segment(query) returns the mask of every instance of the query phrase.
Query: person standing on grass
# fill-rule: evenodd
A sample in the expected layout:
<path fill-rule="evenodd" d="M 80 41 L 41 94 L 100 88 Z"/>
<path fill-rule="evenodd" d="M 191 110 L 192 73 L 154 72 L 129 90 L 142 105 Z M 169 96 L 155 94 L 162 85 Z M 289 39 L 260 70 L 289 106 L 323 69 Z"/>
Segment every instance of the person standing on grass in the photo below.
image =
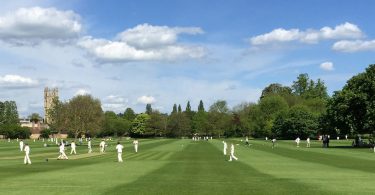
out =
<path fill-rule="evenodd" d="M 21 139 L 19 143 L 20 151 L 22 152 L 24 148 L 24 143 Z"/>
<path fill-rule="evenodd" d="M 245 143 L 248 147 L 249 145 L 249 140 L 247 135 L 245 139 Z"/>
<path fill-rule="evenodd" d="M 139 143 L 137 139 L 136 138 L 133 142 L 135 152 L 137 153 L 138 151 L 138 145 Z"/>
<path fill-rule="evenodd" d="M 310 138 L 308 137 L 306 141 L 307 142 L 307 146 L 305 146 L 309 148 L 310 146 Z"/>
<path fill-rule="evenodd" d="M 234 156 L 234 145 L 232 142 L 231 146 L 230 157 L 229 161 L 232 161 L 232 159 L 238 160 L 238 158 Z"/>
<path fill-rule="evenodd" d="M 59 154 L 60 154 L 57 159 L 59 160 L 63 159 L 61 160 L 67 160 L 68 158 L 66 154 L 65 153 L 65 148 L 64 143 L 60 143 L 59 150 Z"/>
<path fill-rule="evenodd" d="M 124 147 L 122 147 L 124 146 L 119 143 L 121 142 L 118 142 L 116 148 L 118 155 L 118 162 L 123 162 L 122 155 L 122 151 Z"/>
<path fill-rule="evenodd" d="M 103 138 L 99 145 L 100 149 L 100 153 L 104 153 L 105 149 L 105 142 Z"/>
<path fill-rule="evenodd" d="M 224 146 L 223 151 L 224 155 L 227 155 L 227 143 L 224 141 L 222 142 Z"/>
<path fill-rule="evenodd" d="M 274 138 L 270 141 L 272 141 L 272 150 L 275 146 L 276 139 Z"/>
<path fill-rule="evenodd" d="M 25 166 L 27 164 L 31 164 L 31 161 L 29 156 L 30 152 L 30 148 L 28 144 L 25 144 L 25 148 L 24 149 L 25 153 L 24 162 Z"/>
<path fill-rule="evenodd" d="M 298 136 L 295 141 L 297 146 L 298 147 L 299 147 L 300 139 Z"/>
<path fill-rule="evenodd" d="M 72 141 L 71 144 L 71 150 L 70 154 L 74 154 L 72 153 L 76 154 L 76 145 L 74 141 Z"/>
<path fill-rule="evenodd" d="M 92 153 L 91 140 L 90 138 L 88 141 L 88 153 Z"/>

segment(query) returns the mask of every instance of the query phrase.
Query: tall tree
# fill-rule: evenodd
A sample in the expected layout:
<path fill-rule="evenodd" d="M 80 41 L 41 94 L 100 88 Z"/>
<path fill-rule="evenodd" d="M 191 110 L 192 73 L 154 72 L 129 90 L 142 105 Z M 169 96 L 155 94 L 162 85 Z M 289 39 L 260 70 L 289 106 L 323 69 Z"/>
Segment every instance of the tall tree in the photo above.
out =
<path fill-rule="evenodd" d="M 297 77 L 297 81 L 293 81 L 292 89 L 294 94 L 302 96 L 308 89 L 309 85 L 309 78 L 308 74 L 304 73 L 306 74 L 301 74 Z"/>
<path fill-rule="evenodd" d="M 4 104 L 4 124 L 19 124 L 19 117 L 17 109 L 17 106 L 15 101 L 5 101 Z"/>
<path fill-rule="evenodd" d="M 170 114 L 174 114 L 177 113 L 177 105 L 175 104 L 174 103 L 172 113 Z"/>
<path fill-rule="evenodd" d="M 198 112 L 205 112 L 204 105 L 202 100 L 200 100 L 198 107 Z"/>
<path fill-rule="evenodd" d="M 190 101 L 188 101 L 185 109 L 185 112 L 191 112 L 192 111 L 191 108 Z"/>
<path fill-rule="evenodd" d="M 178 108 L 178 113 L 182 113 L 181 105 L 179 103 Z"/>
<path fill-rule="evenodd" d="M 102 125 L 103 117 L 103 113 L 99 99 L 95 99 L 90 95 L 78 95 L 73 98 L 68 102 L 66 111 L 69 113 L 64 116 L 67 118 L 66 128 L 77 138 L 81 134 L 88 134 L 95 135 L 101 129 Z"/>
<path fill-rule="evenodd" d="M 151 104 L 147 104 L 146 107 L 146 112 L 145 113 L 149 115 L 152 113 L 152 108 Z"/>
<path fill-rule="evenodd" d="M 149 115 L 144 113 L 145 114 L 140 114 L 136 116 L 132 123 L 132 131 L 133 135 L 138 136 L 143 136 L 145 134 L 147 126 L 147 122 L 150 120 L 150 116 Z"/>
<path fill-rule="evenodd" d="M 125 113 L 124 111 L 124 115 L 123 117 L 127 120 L 131 122 L 132 121 L 135 119 L 136 115 L 133 109 L 131 108 L 126 108 Z"/>

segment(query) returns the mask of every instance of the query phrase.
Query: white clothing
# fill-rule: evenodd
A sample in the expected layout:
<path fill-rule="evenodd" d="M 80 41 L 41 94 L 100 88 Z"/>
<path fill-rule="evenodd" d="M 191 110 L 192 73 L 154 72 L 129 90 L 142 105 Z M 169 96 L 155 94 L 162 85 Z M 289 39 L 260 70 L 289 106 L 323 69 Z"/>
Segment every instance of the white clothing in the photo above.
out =
<path fill-rule="evenodd" d="M 74 154 L 72 153 L 76 154 L 76 146 L 75 142 L 72 142 L 71 145 L 71 153 L 69 154 Z"/>
<path fill-rule="evenodd" d="M 90 139 L 88 142 L 88 151 L 89 149 L 88 153 L 91 153 L 92 152 L 91 141 Z"/>
<path fill-rule="evenodd" d="M 122 151 L 124 147 L 122 146 L 124 145 L 118 144 L 116 147 L 118 154 L 118 162 L 123 162 L 122 157 Z"/>
<path fill-rule="evenodd" d="M 68 159 L 67 155 L 65 153 L 65 149 L 64 144 L 62 144 L 59 146 L 59 150 L 60 156 L 59 154 L 58 159 Z"/>
<path fill-rule="evenodd" d="M 227 155 L 227 144 L 224 140 L 223 142 L 224 146 L 223 151 L 224 155 Z"/>
<path fill-rule="evenodd" d="M 105 149 L 105 142 L 103 141 L 101 141 L 99 145 L 100 149 L 100 152 L 103 153 L 104 153 Z"/>
<path fill-rule="evenodd" d="M 30 148 L 27 144 L 24 149 L 25 153 L 24 162 L 24 164 L 31 164 L 31 161 L 29 157 L 30 152 Z"/>
<path fill-rule="evenodd" d="M 24 148 L 24 144 L 22 140 L 19 142 L 20 150 L 22 152 Z"/>
<path fill-rule="evenodd" d="M 295 142 L 297 143 L 297 147 L 299 147 L 300 140 L 299 136 L 298 138 L 296 138 Z"/>
<path fill-rule="evenodd" d="M 234 146 L 235 145 L 231 144 L 231 149 L 230 156 L 230 160 L 228 161 L 232 161 L 232 159 L 238 160 L 238 158 L 234 156 Z"/>
<path fill-rule="evenodd" d="M 138 142 L 139 144 L 138 140 L 134 140 L 133 143 L 136 154 L 138 150 Z"/>

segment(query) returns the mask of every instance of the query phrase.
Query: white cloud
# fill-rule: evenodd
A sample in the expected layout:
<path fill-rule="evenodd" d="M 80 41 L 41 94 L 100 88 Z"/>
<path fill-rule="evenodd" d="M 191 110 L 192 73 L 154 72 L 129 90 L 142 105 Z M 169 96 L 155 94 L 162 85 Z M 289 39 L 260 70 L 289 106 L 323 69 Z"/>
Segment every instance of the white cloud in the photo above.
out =
<path fill-rule="evenodd" d="M 297 41 L 304 43 L 316 43 L 322 40 L 333 39 L 356 39 L 360 38 L 364 36 L 362 32 L 357 25 L 346 22 L 346 23 L 338 25 L 334 28 L 328 27 L 324 27 L 319 30 L 312 29 L 308 29 L 304 31 L 297 29 L 290 29 L 288 30 L 281 28 L 276 29 L 268 33 L 256 36 L 250 38 L 250 43 L 253 45 L 264 45 L 278 43 L 286 42 Z"/>
<path fill-rule="evenodd" d="M 342 52 L 351 52 L 368 51 L 375 51 L 375 40 L 364 41 L 360 40 L 351 41 L 347 40 L 343 40 L 335 43 L 334 44 L 332 48 L 334 50 Z"/>
<path fill-rule="evenodd" d="M 137 101 L 138 103 L 145 104 L 151 104 L 156 102 L 156 99 L 152 96 L 142 96 L 138 98 Z"/>
<path fill-rule="evenodd" d="M 87 95 L 92 93 L 88 90 L 86 89 L 85 89 L 80 89 L 76 91 L 75 96 L 80 95 Z"/>
<path fill-rule="evenodd" d="M 78 43 L 79 46 L 85 49 L 98 60 L 102 62 L 117 62 L 140 61 L 149 61 L 154 60 L 165 61 L 171 61 L 180 59 L 199 58 L 203 57 L 205 55 L 205 51 L 202 47 L 178 43 L 177 40 L 177 36 L 182 33 L 189 34 L 198 34 L 204 32 L 199 28 L 194 27 L 184 28 L 176 27 L 172 28 L 165 26 L 153 26 L 146 24 L 139 25 L 131 29 L 126 30 L 118 35 L 116 40 L 98 39 L 88 36 L 82 38 Z"/>
<path fill-rule="evenodd" d="M 82 26 L 80 22 L 80 17 L 72 11 L 63 11 L 52 8 L 30 7 L 32 8 L 20 8 L 14 12 L 10 12 L 0 18 L 0 39 L 7 42 L 18 44 L 38 44 L 39 41 L 44 40 L 55 40 L 64 41 L 78 37 L 82 30 Z"/>
<path fill-rule="evenodd" d="M 327 71 L 331 71 L 334 70 L 333 63 L 331 62 L 324 62 L 320 64 L 320 68 Z"/>
<path fill-rule="evenodd" d="M 0 87 L 11 88 L 24 88 L 35 87 L 38 85 L 38 81 L 27 77 L 23 77 L 18 75 L 6 75 L 4 76 L 0 76 Z"/>
<path fill-rule="evenodd" d="M 121 96 L 115 95 L 110 95 L 106 97 L 105 97 L 102 104 L 103 110 L 108 111 L 113 111 L 117 113 L 124 112 L 124 111 L 128 105 L 128 99 L 125 98 Z"/>
<path fill-rule="evenodd" d="M 153 26 L 146 23 L 146 24 L 137 25 L 136 27 L 126 30 L 118 34 L 118 39 L 123 42 L 125 42 L 130 45 L 134 47 L 143 49 L 148 48 L 153 48 L 162 46 L 167 45 L 172 45 L 176 43 L 179 34 L 189 34 L 194 35 L 203 33 L 202 29 L 195 27 L 189 27 L 185 28 L 183 27 L 179 27 L 157 26 Z"/>

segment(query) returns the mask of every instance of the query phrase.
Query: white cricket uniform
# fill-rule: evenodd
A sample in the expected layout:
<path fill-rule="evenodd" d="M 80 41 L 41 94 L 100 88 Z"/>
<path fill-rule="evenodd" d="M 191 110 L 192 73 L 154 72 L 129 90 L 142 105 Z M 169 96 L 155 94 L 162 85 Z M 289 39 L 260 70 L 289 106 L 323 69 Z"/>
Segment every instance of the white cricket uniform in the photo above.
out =
<path fill-rule="evenodd" d="M 223 154 L 226 155 L 227 155 L 227 144 L 224 140 L 223 142 L 224 146 L 223 150 Z"/>
<path fill-rule="evenodd" d="M 310 138 L 307 138 L 306 142 L 307 140 L 307 147 L 310 147 Z"/>
<path fill-rule="evenodd" d="M 72 142 L 71 145 L 71 153 L 69 154 L 74 154 L 72 153 L 76 154 L 76 146 L 75 142 Z"/>
<path fill-rule="evenodd" d="M 104 153 L 105 149 L 105 142 L 103 141 L 101 141 L 99 145 L 100 149 L 100 152 L 103 153 Z"/>
<path fill-rule="evenodd" d="M 91 140 L 89 140 L 88 143 L 88 153 L 92 153 Z"/>
<path fill-rule="evenodd" d="M 24 144 L 22 140 L 19 142 L 20 150 L 22 152 L 24 148 Z"/>
<path fill-rule="evenodd" d="M 65 153 L 65 148 L 64 144 L 61 144 L 59 147 L 59 151 L 60 155 L 59 155 L 58 159 L 68 159 L 67 155 Z"/>
<path fill-rule="evenodd" d="M 30 152 L 30 148 L 27 144 L 24 149 L 25 153 L 24 162 L 24 164 L 31 164 L 31 161 L 29 157 Z"/>
<path fill-rule="evenodd" d="M 230 160 L 228 161 L 232 161 L 232 159 L 238 160 L 238 158 L 234 156 L 234 146 L 235 145 L 231 144 L 230 158 Z"/>
<path fill-rule="evenodd" d="M 135 152 L 137 153 L 138 151 L 138 144 L 139 144 L 138 140 L 134 140 L 133 143 Z"/>
<path fill-rule="evenodd" d="M 299 146 L 300 140 L 299 136 L 298 139 L 297 137 L 295 141 L 297 145 L 298 148 Z"/>
<path fill-rule="evenodd" d="M 122 151 L 124 147 L 122 146 L 124 145 L 118 144 L 116 147 L 116 149 L 118 153 L 118 162 L 123 162 L 122 157 Z"/>

